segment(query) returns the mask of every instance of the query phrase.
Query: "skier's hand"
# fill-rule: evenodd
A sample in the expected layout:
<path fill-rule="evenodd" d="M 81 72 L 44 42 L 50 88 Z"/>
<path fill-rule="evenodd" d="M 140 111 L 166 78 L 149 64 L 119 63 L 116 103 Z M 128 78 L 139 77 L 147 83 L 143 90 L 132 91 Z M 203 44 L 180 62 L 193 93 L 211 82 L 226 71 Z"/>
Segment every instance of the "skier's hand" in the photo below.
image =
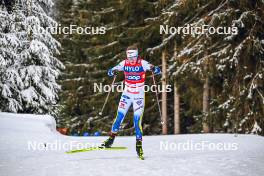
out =
<path fill-rule="evenodd" d="M 116 73 L 114 70 L 110 69 L 108 71 L 108 76 L 110 77 L 112 77 L 117 74 Z"/>
<path fill-rule="evenodd" d="M 154 75 L 158 75 L 161 74 L 161 70 L 158 66 L 154 66 L 153 68 L 152 66 L 152 71 Z"/>

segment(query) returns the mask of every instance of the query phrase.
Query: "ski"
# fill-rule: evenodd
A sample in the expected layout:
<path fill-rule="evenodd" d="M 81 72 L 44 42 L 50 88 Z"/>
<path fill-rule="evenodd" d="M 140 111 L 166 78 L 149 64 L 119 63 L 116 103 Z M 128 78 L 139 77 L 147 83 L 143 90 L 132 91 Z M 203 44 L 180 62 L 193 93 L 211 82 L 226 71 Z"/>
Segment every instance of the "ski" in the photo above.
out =
<path fill-rule="evenodd" d="M 126 147 L 112 147 L 108 148 L 102 147 L 92 147 L 88 148 L 80 149 L 67 151 L 64 153 L 70 154 L 82 152 L 94 151 L 101 150 L 125 150 L 128 148 Z"/>

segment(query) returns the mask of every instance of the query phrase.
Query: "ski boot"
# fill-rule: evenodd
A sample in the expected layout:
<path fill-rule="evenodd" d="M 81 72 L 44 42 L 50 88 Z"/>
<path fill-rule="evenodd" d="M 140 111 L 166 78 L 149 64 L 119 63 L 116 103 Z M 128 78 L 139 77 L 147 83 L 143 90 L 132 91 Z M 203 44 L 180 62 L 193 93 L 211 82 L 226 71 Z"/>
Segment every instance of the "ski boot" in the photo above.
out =
<path fill-rule="evenodd" d="M 136 151 L 139 158 L 139 159 L 144 160 L 143 153 L 142 144 L 142 140 L 138 140 L 137 138 L 136 143 Z"/>
<path fill-rule="evenodd" d="M 108 139 L 101 144 L 100 148 L 110 148 L 112 145 L 114 141 L 116 134 L 112 133 L 110 133 L 110 135 Z"/>

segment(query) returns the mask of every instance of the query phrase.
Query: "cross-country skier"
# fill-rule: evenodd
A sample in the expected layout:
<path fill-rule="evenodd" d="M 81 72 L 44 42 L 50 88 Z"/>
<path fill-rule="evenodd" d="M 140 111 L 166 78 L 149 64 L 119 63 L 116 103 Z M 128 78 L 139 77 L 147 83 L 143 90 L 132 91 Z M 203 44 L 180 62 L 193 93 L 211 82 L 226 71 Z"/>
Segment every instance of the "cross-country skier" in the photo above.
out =
<path fill-rule="evenodd" d="M 141 58 L 138 54 L 138 48 L 135 46 L 129 46 L 126 51 L 127 58 L 121 62 L 116 66 L 108 70 L 108 76 L 113 77 L 116 73 L 116 71 L 123 71 L 125 76 L 125 87 L 120 100 L 117 112 L 117 114 L 113 123 L 109 138 L 103 142 L 102 146 L 108 148 L 113 144 L 116 135 L 122 122 L 123 121 L 128 110 L 131 105 L 133 105 L 134 115 L 134 125 L 136 136 L 136 151 L 138 156 L 143 160 L 142 137 L 142 133 L 143 133 L 141 124 L 144 110 L 145 96 L 144 88 L 145 76 L 145 72 L 149 70 L 156 74 L 160 74 L 161 71 L 159 67 L 154 66 Z"/>

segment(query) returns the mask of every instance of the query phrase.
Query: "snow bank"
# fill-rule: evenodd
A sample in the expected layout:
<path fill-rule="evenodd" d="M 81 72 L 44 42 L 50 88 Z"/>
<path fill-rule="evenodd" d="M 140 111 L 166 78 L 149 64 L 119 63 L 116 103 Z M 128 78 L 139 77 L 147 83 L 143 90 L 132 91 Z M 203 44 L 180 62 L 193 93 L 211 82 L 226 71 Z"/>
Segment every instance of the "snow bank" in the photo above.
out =
<path fill-rule="evenodd" d="M 0 112 L 0 128 L 2 132 L 2 130 L 9 131 L 18 131 L 25 133 L 33 133 L 37 134 L 50 133 L 57 133 L 56 128 L 56 123 L 55 118 L 49 115 L 42 115 L 26 114 L 22 114 L 6 113 Z"/>

